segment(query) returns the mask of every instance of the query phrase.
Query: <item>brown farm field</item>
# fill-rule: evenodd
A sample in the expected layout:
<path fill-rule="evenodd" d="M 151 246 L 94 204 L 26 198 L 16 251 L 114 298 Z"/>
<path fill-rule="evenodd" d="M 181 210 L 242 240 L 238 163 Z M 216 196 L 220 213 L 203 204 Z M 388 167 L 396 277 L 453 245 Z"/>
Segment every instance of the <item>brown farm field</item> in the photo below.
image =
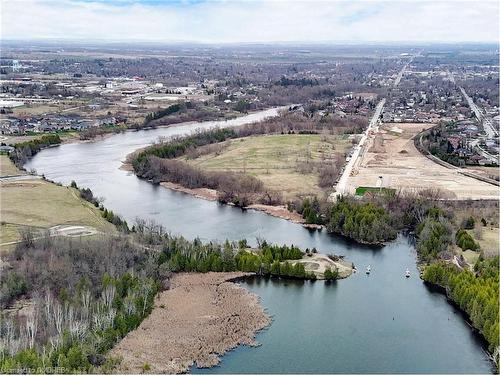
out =
<path fill-rule="evenodd" d="M 370 139 L 358 166 L 348 180 L 349 189 L 353 191 L 358 186 L 377 186 L 377 180 L 382 176 L 382 187 L 411 190 L 420 190 L 432 188 L 440 190 L 447 199 L 498 199 L 500 191 L 497 186 L 460 174 L 457 169 L 452 169 L 439 165 L 420 153 L 414 145 L 413 138 L 423 130 L 433 126 L 433 124 L 425 124 L 403 123 L 389 124 L 382 125 L 377 134 Z"/>
<path fill-rule="evenodd" d="M 243 172 L 254 176 L 261 180 L 267 188 L 282 192 L 285 199 L 289 199 L 303 195 L 322 194 L 323 190 L 318 185 L 318 174 L 312 166 L 316 163 L 334 160 L 338 156 L 340 160 L 344 160 L 344 155 L 351 144 L 348 136 L 329 136 L 314 134 L 287 134 L 283 135 L 274 135 L 254 136 L 227 141 L 223 143 L 220 150 L 191 159 L 184 157 L 182 159 L 193 165 L 205 170 Z"/>

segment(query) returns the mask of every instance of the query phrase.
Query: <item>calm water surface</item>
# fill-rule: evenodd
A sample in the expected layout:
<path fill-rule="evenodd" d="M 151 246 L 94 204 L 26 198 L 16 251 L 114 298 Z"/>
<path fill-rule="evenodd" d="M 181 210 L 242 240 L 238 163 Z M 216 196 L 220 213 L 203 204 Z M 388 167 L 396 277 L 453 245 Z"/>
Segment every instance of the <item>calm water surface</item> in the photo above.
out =
<path fill-rule="evenodd" d="M 381 249 L 354 244 L 322 232 L 311 232 L 298 225 L 254 211 L 246 211 L 195 198 L 142 181 L 129 172 L 119 169 L 127 154 L 154 141 L 158 138 L 188 133 L 197 128 L 239 125 L 273 115 L 277 112 L 272 109 L 230 121 L 187 124 L 169 128 L 123 133 L 90 143 L 68 144 L 42 151 L 26 165 L 26 169 L 35 169 L 49 179 L 67 184 L 74 180 L 82 187 L 89 187 L 98 196 L 103 197 L 105 206 L 120 214 L 130 223 L 137 217 L 154 219 L 172 232 L 191 239 L 198 236 L 203 240 L 247 239 L 253 244 L 258 236 L 277 243 L 293 244 L 344 255 L 361 269 L 370 264 L 373 272 L 368 276 L 360 273 L 334 283 L 277 281 L 257 279 L 248 280 L 242 284 L 261 297 L 263 305 L 273 317 L 273 324 L 256 338 L 263 345 L 257 348 L 240 347 L 223 357 L 221 366 L 207 370 L 193 369 L 193 372 L 232 373 L 381 373 L 490 373 L 492 368 L 478 338 L 473 334 L 461 315 L 439 294 L 431 292 L 418 277 L 413 246 L 403 237 Z M 407 266 L 413 275 L 409 280 L 403 276 Z"/>

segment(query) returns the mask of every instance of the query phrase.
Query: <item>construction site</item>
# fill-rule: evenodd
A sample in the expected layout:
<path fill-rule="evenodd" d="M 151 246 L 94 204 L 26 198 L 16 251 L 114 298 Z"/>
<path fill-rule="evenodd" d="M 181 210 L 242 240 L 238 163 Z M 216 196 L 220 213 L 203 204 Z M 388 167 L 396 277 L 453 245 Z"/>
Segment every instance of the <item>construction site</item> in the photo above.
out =
<path fill-rule="evenodd" d="M 463 174 L 468 173 L 459 168 L 434 160 L 423 154 L 415 147 L 414 137 L 435 124 L 409 123 L 386 123 L 371 131 L 359 155 L 346 182 L 346 192 L 355 193 L 359 187 L 381 188 L 411 191 L 430 189 L 438 190 L 443 198 L 450 199 L 499 199 L 499 188 L 495 181 L 477 180 L 479 179 Z"/>

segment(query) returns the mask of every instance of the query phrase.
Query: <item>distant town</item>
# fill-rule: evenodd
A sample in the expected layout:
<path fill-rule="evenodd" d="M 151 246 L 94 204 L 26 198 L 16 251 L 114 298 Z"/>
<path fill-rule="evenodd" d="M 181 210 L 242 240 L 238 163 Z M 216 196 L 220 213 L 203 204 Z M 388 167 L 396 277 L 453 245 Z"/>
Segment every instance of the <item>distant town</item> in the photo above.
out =
<path fill-rule="evenodd" d="M 7 47 L 1 60 L 0 131 L 3 136 L 26 135 L 55 132 L 77 132 L 83 140 L 108 131 L 143 127 L 145 115 L 178 102 L 191 103 L 191 108 L 171 121 L 223 118 L 231 118 L 241 113 L 296 101 L 298 110 L 322 117 L 328 116 L 342 118 L 353 116 L 367 119 L 374 109 L 377 97 L 391 91 L 381 115 L 382 123 L 423 123 L 446 124 L 439 136 L 439 151 L 435 146 L 432 153 L 445 155 L 457 165 L 499 165 L 499 149 L 498 66 L 492 59 L 455 59 L 455 52 L 428 51 L 421 53 L 416 47 L 410 62 L 406 61 L 411 52 L 385 51 L 383 58 L 373 59 L 370 71 L 359 65 L 356 56 L 329 61 L 328 51 L 291 51 L 291 64 L 275 65 L 281 55 L 263 49 L 249 57 L 244 49 L 211 51 L 209 56 L 199 56 L 196 48 L 175 51 L 175 57 L 160 59 L 160 49 L 147 55 L 83 58 L 77 48 L 53 50 L 35 49 L 21 53 Z M 406 64 L 403 81 L 399 75 L 400 64 Z M 235 65 L 231 53 L 246 63 Z M 220 59 L 217 65 L 206 65 L 214 59 Z"/>

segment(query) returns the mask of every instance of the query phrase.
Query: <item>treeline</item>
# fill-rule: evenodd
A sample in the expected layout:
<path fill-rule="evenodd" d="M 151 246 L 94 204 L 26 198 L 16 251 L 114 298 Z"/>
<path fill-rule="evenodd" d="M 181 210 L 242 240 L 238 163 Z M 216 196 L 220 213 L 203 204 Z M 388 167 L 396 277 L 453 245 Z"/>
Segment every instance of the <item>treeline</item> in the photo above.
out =
<path fill-rule="evenodd" d="M 80 140 L 91 140 L 100 136 L 103 136 L 107 134 L 114 133 L 118 133 L 122 132 L 126 130 L 126 125 L 108 125 L 104 126 L 96 127 L 94 126 L 80 132 L 79 137 Z"/>
<path fill-rule="evenodd" d="M 403 230 L 414 232 L 417 238 L 417 249 L 422 260 L 426 261 L 435 259 L 442 253 L 447 250 L 450 244 L 455 243 L 463 249 L 479 250 L 479 246 L 467 230 L 473 229 L 478 230 L 477 226 L 486 226 L 488 222 L 498 223 L 496 211 L 500 208 L 497 201 L 468 201 L 456 202 L 444 201 L 439 191 L 433 190 L 423 190 L 418 192 L 406 191 L 398 191 L 393 194 L 359 198 L 344 196 L 336 202 L 328 202 L 325 198 L 307 197 L 288 203 L 288 209 L 298 211 L 308 224 L 315 224 L 324 225 L 329 231 L 349 237 L 359 242 L 374 243 L 380 243 L 393 239 L 398 231 Z M 455 216 L 462 212 L 475 212 L 478 217 L 477 221 L 470 215 L 463 218 Z"/>
<path fill-rule="evenodd" d="M 216 129 L 208 131 L 200 132 L 190 136 L 178 138 L 165 143 L 151 146 L 137 155 L 132 162 L 135 172 L 139 177 L 151 180 L 155 183 L 166 181 L 176 183 L 188 188 L 206 188 L 218 190 L 218 200 L 223 203 L 230 203 L 240 207 L 244 207 L 252 203 L 276 204 L 281 202 L 280 194 L 265 189 L 263 183 L 257 178 L 247 174 L 234 172 L 212 171 L 205 171 L 178 160 L 168 160 L 182 156 L 191 151 L 203 146 L 222 142 L 226 140 L 238 137 L 238 132 L 234 129 Z"/>
<path fill-rule="evenodd" d="M 499 336 L 499 258 L 497 255 L 494 259 L 480 260 L 475 266 L 475 273 L 468 270 L 462 270 L 452 264 L 441 262 L 434 263 L 425 268 L 423 275 L 423 279 L 430 283 L 438 285 L 444 289 L 447 296 L 463 310 L 467 313 L 473 325 L 485 338 L 488 342 L 489 346 L 489 351 L 494 354 L 496 363 L 498 363 L 498 349 L 500 345 Z"/>
<path fill-rule="evenodd" d="M 425 210 L 422 215 L 423 219 L 416 228 L 416 247 L 420 260 L 426 263 L 422 277 L 425 281 L 442 287 L 448 298 L 458 305 L 460 309 L 468 315 L 473 325 L 485 338 L 489 344 L 489 350 L 493 355 L 498 365 L 499 336 L 499 292 L 498 288 L 499 278 L 499 256 L 490 259 L 483 259 L 482 254 L 479 260 L 474 266 L 474 272 L 470 271 L 462 256 L 457 256 L 450 250 L 450 246 L 454 243 L 463 250 L 479 251 L 479 245 L 466 230 L 474 228 L 475 222 L 474 218 L 470 216 L 459 223 L 456 223 L 453 216 L 455 207 L 445 207 L 443 202 L 434 202 L 434 205 Z M 481 225 L 485 226 L 487 222 L 484 216 L 481 220 Z M 452 262 L 455 258 L 457 262 Z"/>
<path fill-rule="evenodd" d="M 163 143 L 152 145 L 136 155 L 133 161 L 134 169 L 139 168 L 141 163 L 145 161 L 148 156 L 152 155 L 161 158 L 170 159 L 179 157 L 184 155 L 188 150 L 197 148 L 205 145 L 222 142 L 228 139 L 236 138 L 237 134 L 235 130 L 230 128 L 216 129 L 199 132 L 190 136 L 182 137 L 178 137 Z"/>
<path fill-rule="evenodd" d="M 221 246 L 213 243 L 203 244 L 196 239 L 188 252 L 183 246 L 178 247 L 175 241 L 170 247 L 169 251 L 165 253 L 165 258 L 170 270 L 177 272 L 223 272 L 230 272 L 234 271 L 253 272 L 263 276 L 275 276 L 308 279 L 316 279 L 315 273 L 306 272 L 304 265 L 299 263 L 292 264 L 288 261 L 301 259 L 304 254 L 300 249 L 294 246 L 284 246 L 270 245 L 264 242 L 256 249 L 252 250 L 247 249 L 245 240 L 238 245 L 227 241 Z"/>
<path fill-rule="evenodd" d="M 156 120 L 174 113 L 178 112 L 182 109 L 187 107 L 191 103 L 187 103 L 182 105 L 183 104 L 175 104 L 168 107 L 164 109 L 151 113 L 147 114 L 147 115 L 144 121 L 144 125 L 148 125 L 151 121 Z"/>
<path fill-rule="evenodd" d="M 152 113 L 149 113 L 141 124 L 137 124 L 131 127 L 138 129 L 146 127 L 153 127 L 191 121 L 207 121 L 234 117 L 234 115 L 226 111 L 218 111 L 214 108 L 202 103 L 188 101 L 177 104 L 174 104 Z"/>
<path fill-rule="evenodd" d="M 281 196 L 274 192 L 265 189 L 262 181 L 253 176 L 242 173 L 234 172 L 212 171 L 205 171 L 182 161 L 163 159 L 153 156 L 149 156 L 140 166 L 136 171 L 137 176 L 156 182 L 167 181 L 179 184 L 190 189 L 199 188 L 207 188 L 217 190 L 217 199 L 222 203 L 230 203 L 240 207 L 245 207 L 252 203 L 257 202 L 267 204 L 275 204 L 281 201 Z"/>
<path fill-rule="evenodd" d="M 196 133 L 188 136 L 178 137 L 158 144 L 152 145 L 136 155 L 132 161 L 134 168 L 139 168 L 141 164 L 150 154 L 162 158 L 176 158 L 187 154 L 187 153 L 204 146 L 223 142 L 230 139 L 246 137 L 254 135 L 273 134 L 292 134 L 296 133 L 313 134 L 318 134 L 326 132 L 332 134 L 342 134 L 346 132 L 346 128 L 349 125 L 363 129 L 366 126 L 365 119 L 356 119 L 350 120 L 329 118 L 313 119 L 303 115 L 292 112 L 286 111 L 279 116 L 267 119 L 266 120 L 233 128 L 219 128 L 202 131 Z"/>
<path fill-rule="evenodd" d="M 317 79 L 301 78 L 290 79 L 290 78 L 283 76 L 282 76 L 279 81 L 276 82 L 276 85 L 285 86 L 283 87 L 292 86 L 296 86 L 300 87 L 309 86 L 315 86 L 319 85 L 319 81 Z"/>
<path fill-rule="evenodd" d="M 28 141 L 18 143 L 14 146 L 14 150 L 10 153 L 10 157 L 13 162 L 18 168 L 22 168 L 22 167 L 26 161 L 37 153 L 42 149 L 52 145 L 60 144 L 61 142 L 59 135 L 55 134 L 47 134 L 49 135 L 44 135 L 40 138 Z"/>

